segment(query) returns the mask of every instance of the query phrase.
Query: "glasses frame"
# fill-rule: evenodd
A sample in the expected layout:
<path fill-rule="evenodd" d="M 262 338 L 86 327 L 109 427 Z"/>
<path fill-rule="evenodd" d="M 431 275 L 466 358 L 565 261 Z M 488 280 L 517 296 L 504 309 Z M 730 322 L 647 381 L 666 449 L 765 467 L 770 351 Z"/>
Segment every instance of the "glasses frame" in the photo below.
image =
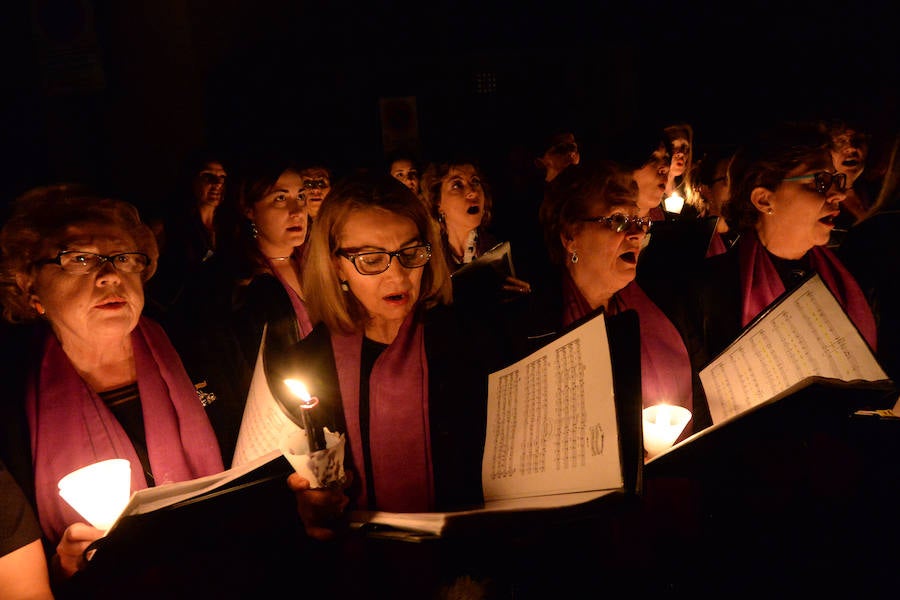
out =
<path fill-rule="evenodd" d="M 343 249 L 339 249 L 335 254 L 350 261 L 359 274 L 365 276 L 378 275 L 387 271 L 391 266 L 394 257 L 397 257 L 400 263 L 404 268 L 409 269 L 424 268 L 432 258 L 432 247 L 430 243 L 425 243 L 406 247 L 393 252 L 381 251 L 357 252 L 348 252 Z M 355 260 L 361 256 L 374 255 L 372 254 L 384 255 L 388 256 L 387 264 L 384 269 L 376 272 L 363 272 Z M 407 265 L 403 257 L 403 252 L 420 248 L 427 248 L 427 258 L 421 265 L 411 266 Z"/>
<path fill-rule="evenodd" d="M 813 179 L 816 190 L 819 194 L 826 195 L 831 188 L 837 183 L 837 189 L 840 193 L 846 191 L 847 178 L 845 173 L 834 173 L 826 171 L 819 171 L 814 173 L 786 178 L 783 179 L 782 182 L 794 182 L 809 179 Z M 829 180 L 826 184 L 824 176 L 828 176 Z"/>
<path fill-rule="evenodd" d="M 652 219 L 628 215 L 621 213 L 614 213 L 613 215 L 579 219 L 583 222 L 590 222 L 601 223 L 615 233 L 629 233 L 635 226 L 645 234 L 649 232 L 652 226 Z M 624 220 L 619 226 L 613 223 L 617 220 Z"/>
<path fill-rule="evenodd" d="M 104 255 L 88 251 L 72 250 L 66 250 L 57 252 L 56 257 L 41 260 L 37 262 L 38 265 L 55 264 L 59 266 L 65 272 L 78 275 L 87 275 L 100 270 L 107 263 L 111 264 L 117 272 L 120 270 L 114 259 L 124 255 L 138 255 L 144 257 L 146 261 L 141 269 L 134 271 L 123 270 L 122 273 L 142 273 L 150 266 L 151 260 L 150 256 L 142 252 L 133 251 L 117 253 L 112 255 Z M 62 262 L 62 256 L 73 254 L 90 255 L 98 257 L 100 260 L 95 267 L 87 270 L 73 270 L 66 267 Z"/>

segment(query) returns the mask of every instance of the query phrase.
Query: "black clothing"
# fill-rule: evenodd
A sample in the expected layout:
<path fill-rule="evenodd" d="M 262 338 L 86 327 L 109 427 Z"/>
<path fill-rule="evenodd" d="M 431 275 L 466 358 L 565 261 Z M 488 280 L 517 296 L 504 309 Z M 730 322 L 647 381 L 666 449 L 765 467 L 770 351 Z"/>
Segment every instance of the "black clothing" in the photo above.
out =
<path fill-rule="evenodd" d="M 424 322 L 425 348 L 428 371 L 428 403 L 436 505 L 439 510 L 477 506 L 482 502 L 481 464 L 485 431 L 488 374 L 506 365 L 507 353 L 500 338 L 479 319 L 444 305 L 425 311 Z M 337 372 L 329 332 L 323 324 L 318 324 L 311 333 L 294 347 L 281 368 L 305 381 L 309 389 L 315 389 L 324 410 L 318 414 L 321 424 L 334 431 L 346 432 Z M 347 457 L 348 469 L 359 470 L 362 465 L 354 465 L 348 452 Z"/>
<path fill-rule="evenodd" d="M 30 505 L 23 492 L 3 463 L 0 462 L 0 547 L 0 558 L 36 540 L 41 539 L 41 530 L 31 504 Z"/>
<path fill-rule="evenodd" d="M 843 243 L 837 251 L 838 256 L 857 281 L 871 306 L 876 320 L 878 338 L 877 357 L 889 376 L 896 382 L 900 382 L 900 245 L 896 239 L 900 228 L 900 210 L 878 213 L 850 228 Z"/>

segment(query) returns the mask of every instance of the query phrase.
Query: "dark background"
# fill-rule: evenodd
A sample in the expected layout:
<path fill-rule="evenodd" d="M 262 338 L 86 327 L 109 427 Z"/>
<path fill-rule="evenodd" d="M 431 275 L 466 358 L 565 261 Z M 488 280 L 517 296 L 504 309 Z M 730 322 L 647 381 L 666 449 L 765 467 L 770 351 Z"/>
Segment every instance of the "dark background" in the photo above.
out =
<path fill-rule="evenodd" d="M 385 125 L 414 138 L 425 155 L 460 148 L 477 151 L 488 165 L 499 169 L 549 125 L 569 123 L 589 153 L 592 142 L 643 123 L 687 121 L 695 127 L 695 148 L 739 141 L 750 132 L 782 118 L 840 117 L 861 121 L 872 133 L 889 139 L 898 129 L 898 26 L 888 2 L 584 2 L 502 3 L 440 0 L 413 2 L 346 3 L 275 0 L 29 0 L 5 6 L 2 22 L 2 199 L 8 201 L 32 185 L 65 180 L 83 181 L 148 208 L 164 201 L 185 158 L 199 146 L 217 146 L 229 157 L 281 149 L 320 157 L 337 170 L 377 164 L 383 156 Z M 395 122 L 380 112 L 380 100 L 413 97 L 417 120 Z"/>

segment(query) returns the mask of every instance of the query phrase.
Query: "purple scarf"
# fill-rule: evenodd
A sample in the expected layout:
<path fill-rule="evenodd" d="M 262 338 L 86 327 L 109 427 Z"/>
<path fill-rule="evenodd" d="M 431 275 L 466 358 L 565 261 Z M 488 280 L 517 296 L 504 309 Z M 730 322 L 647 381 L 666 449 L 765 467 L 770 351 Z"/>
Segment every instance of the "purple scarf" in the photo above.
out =
<path fill-rule="evenodd" d="M 710 240 L 705 257 L 707 258 L 725 253 L 727 251 L 727 247 L 724 242 L 720 233 L 714 232 Z"/>
<path fill-rule="evenodd" d="M 80 377 L 55 336 L 47 330 L 39 370 L 29 378 L 26 400 L 26 408 L 30 429 L 38 513 L 43 530 L 54 545 L 58 542 L 67 526 L 85 520 L 58 495 L 58 480 L 70 472 L 98 461 L 114 458 L 125 458 L 131 462 L 131 492 L 147 487 L 140 461 L 127 434 L 103 401 Z M 187 480 L 223 471 L 220 452 L 212 427 L 178 355 L 161 327 L 143 317 L 131 334 L 149 458 L 155 482 L 160 484 Z"/>
<path fill-rule="evenodd" d="M 271 270 L 276 277 L 285 289 L 290 300 L 297 318 L 301 339 L 309 335 L 313 327 L 312 323 L 304 303 L 297 292 L 293 289 L 272 265 Z M 303 260 L 299 252 L 295 251 L 295 255 L 298 261 Z"/>
<path fill-rule="evenodd" d="M 742 299 L 742 326 L 746 326 L 778 297 L 785 292 L 785 288 L 767 252 L 755 232 L 747 232 L 740 243 L 739 256 Z M 809 252 L 810 264 L 836 298 L 871 348 L 876 349 L 877 337 L 875 320 L 870 307 L 859 285 L 830 249 L 823 246 L 815 246 Z"/>
<path fill-rule="evenodd" d="M 352 455 L 359 472 L 362 494 L 358 502 L 361 507 L 367 506 L 364 452 L 370 452 L 377 509 L 399 512 L 422 512 L 434 510 L 434 487 L 431 454 L 428 397 L 428 372 L 425 352 L 423 325 L 411 314 L 403 324 L 396 338 L 375 361 L 369 380 L 369 448 L 362 448 L 360 427 L 360 374 L 362 334 L 343 335 L 332 333 L 331 338 Z"/>
<path fill-rule="evenodd" d="M 668 318 L 646 295 L 633 280 L 624 288 L 615 294 L 610 303 L 609 315 L 633 308 L 637 313 L 639 318 L 641 357 L 641 376 L 643 404 L 645 408 L 663 401 L 693 410 L 692 399 L 692 375 L 689 357 L 681 336 Z M 564 313 L 563 324 L 567 326 L 591 312 L 590 306 L 568 273 L 564 271 L 563 278 Z"/>

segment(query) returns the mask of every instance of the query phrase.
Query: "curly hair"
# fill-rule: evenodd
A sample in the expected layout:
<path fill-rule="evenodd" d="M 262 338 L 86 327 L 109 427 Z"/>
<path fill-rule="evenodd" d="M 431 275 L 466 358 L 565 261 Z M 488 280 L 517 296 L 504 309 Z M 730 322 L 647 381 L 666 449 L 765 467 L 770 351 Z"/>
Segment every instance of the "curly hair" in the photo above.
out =
<path fill-rule="evenodd" d="M 539 210 L 539 218 L 543 231 L 546 248 L 551 261 L 557 265 L 563 265 L 567 256 L 560 237 L 564 234 L 570 235 L 585 225 L 581 219 L 597 216 L 595 206 L 599 203 L 607 206 L 635 202 L 637 188 L 630 171 L 626 171 L 620 164 L 606 160 L 595 160 L 575 165 L 571 165 L 549 184 Z"/>
<path fill-rule="evenodd" d="M 726 219 L 740 231 L 753 230 L 760 217 L 760 213 L 751 201 L 751 193 L 758 187 L 775 190 L 788 173 L 801 165 L 813 162 L 828 154 L 832 140 L 824 127 L 816 122 L 783 122 L 759 134 L 742 145 L 736 152 L 729 166 L 730 198 L 724 209 Z"/>
<path fill-rule="evenodd" d="M 430 244 L 432 249 L 432 258 L 424 267 L 421 283 L 420 305 L 427 307 L 452 302 L 452 291 L 448 269 L 441 247 L 439 231 L 426 206 L 410 189 L 387 173 L 362 172 L 353 174 L 338 182 L 323 202 L 316 222 L 312 229 L 308 259 L 303 272 L 303 288 L 306 294 L 306 303 L 313 321 L 323 321 L 330 330 L 351 333 L 363 330 L 368 317 L 366 309 L 353 295 L 342 290 L 335 262 L 343 229 L 349 218 L 356 212 L 375 209 L 382 209 L 415 223 L 421 240 Z"/>
<path fill-rule="evenodd" d="M 491 224 L 493 200 L 491 190 L 486 180 L 484 172 L 477 161 L 465 158 L 458 158 L 430 163 L 421 177 L 421 194 L 431 208 L 432 216 L 440 223 L 441 185 L 452 168 L 467 165 L 471 165 L 480 179 L 485 198 L 484 211 L 480 226 L 482 228 L 486 228 Z"/>
<path fill-rule="evenodd" d="M 136 250 L 150 256 L 150 265 L 140 274 L 144 283 L 156 272 L 159 255 L 156 239 L 151 229 L 143 223 L 135 206 L 122 200 L 94 195 L 86 187 L 70 184 L 59 184 L 34 188 L 12 202 L 8 218 L 0 233 L 0 301 L 3 307 L 3 317 L 14 324 L 38 319 L 38 314 L 30 302 L 31 286 L 38 268 L 38 261 L 59 250 L 68 228 L 81 225 L 111 225 L 119 228 L 135 242 Z"/>

